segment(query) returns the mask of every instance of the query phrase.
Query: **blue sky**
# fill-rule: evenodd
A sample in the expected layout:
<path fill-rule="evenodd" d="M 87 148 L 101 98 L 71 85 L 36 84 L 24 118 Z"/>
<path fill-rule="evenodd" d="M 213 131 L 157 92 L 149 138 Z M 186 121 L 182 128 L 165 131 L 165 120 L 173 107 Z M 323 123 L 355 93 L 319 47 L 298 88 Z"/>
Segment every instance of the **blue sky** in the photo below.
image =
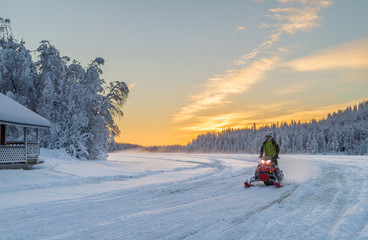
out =
<path fill-rule="evenodd" d="M 103 57 L 105 61 L 103 78 L 107 81 L 125 81 L 132 89 L 124 111 L 125 117 L 117 120 L 123 133 L 117 141 L 136 143 L 144 145 L 186 143 L 200 133 L 231 127 L 246 127 L 255 123 L 259 126 L 279 121 L 320 119 L 329 113 L 368 98 L 368 25 L 368 1 L 362 0 L 303 0 L 193 1 L 117 1 L 110 0 L 104 1 L 0 0 L 0 17 L 11 19 L 13 31 L 16 39 L 25 41 L 28 49 L 36 49 L 41 40 L 49 40 L 65 55 L 77 60 L 86 66 L 96 57 Z"/>

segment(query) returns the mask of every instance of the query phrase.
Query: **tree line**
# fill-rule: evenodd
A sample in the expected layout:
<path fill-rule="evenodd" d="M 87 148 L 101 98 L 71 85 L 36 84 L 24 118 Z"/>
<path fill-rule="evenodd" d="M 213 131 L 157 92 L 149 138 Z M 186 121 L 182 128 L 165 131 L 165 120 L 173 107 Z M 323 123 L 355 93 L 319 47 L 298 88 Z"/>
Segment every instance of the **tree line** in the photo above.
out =
<path fill-rule="evenodd" d="M 280 146 L 280 153 L 311 153 L 315 154 L 342 153 L 356 155 L 364 155 L 368 153 L 368 101 L 364 101 L 353 107 L 347 107 L 344 111 L 340 110 L 332 114 L 328 114 L 327 118 L 318 121 L 312 120 L 308 123 L 303 123 L 292 121 L 289 123 L 274 124 L 256 129 L 252 128 L 248 129 L 229 129 L 219 132 L 213 132 L 200 135 L 185 147 L 185 151 L 194 152 L 204 152 L 259 153 L 260 147 L 264 140 L 266 133 L 272 132 Z"/>

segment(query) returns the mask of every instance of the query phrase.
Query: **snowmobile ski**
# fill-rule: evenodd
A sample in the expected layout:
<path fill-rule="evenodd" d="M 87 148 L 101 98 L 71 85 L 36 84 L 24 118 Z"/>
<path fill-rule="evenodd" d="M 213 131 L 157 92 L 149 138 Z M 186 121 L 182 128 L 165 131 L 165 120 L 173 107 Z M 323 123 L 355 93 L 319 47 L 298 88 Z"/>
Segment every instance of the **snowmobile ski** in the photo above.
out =
<path fill-rule="evenodd" d="M 255 185 L 249 183 L 246 181 L 245 183 L 244 181 L 244 187 L 246 188 L 248 188 Z"/>

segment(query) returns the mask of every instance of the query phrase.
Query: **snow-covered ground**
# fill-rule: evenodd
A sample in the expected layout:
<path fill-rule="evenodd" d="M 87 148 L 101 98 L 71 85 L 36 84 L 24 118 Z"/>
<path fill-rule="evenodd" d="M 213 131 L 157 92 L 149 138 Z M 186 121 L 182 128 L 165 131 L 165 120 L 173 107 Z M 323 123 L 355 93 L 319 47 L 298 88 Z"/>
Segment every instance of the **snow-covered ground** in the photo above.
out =
<path fill-rule="evenodd" d="M 184 239 L 360 239 L 368 239 L 368 156 L 281 155 L 279 164 L 285 175 L 282 189 L 261 184 L 248 189 L 243 188 L 243 181 L 253 175 L 257 162 L 257 156 L 245 154 L 160 154 L 125 152 L 110 154 L 109 161 L 81 161 L 69 158 L 61 152 L 42 150 L 42 157 L 45 163 L 28 170 L 0 170 L 0 239 Z"/>

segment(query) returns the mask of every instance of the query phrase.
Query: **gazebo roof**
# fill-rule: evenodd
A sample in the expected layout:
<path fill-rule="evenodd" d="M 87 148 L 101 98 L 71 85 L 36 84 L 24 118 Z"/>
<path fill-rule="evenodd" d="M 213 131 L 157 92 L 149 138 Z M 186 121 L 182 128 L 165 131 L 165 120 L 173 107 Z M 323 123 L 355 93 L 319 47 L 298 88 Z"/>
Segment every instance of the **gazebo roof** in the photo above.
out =
<path fill-rule="evenodd" d="M 39 115 L 15 101 L 8 97 L 0 93 L 0 124 L 10 125 L 14 125 L 26 127 L 41 128 L 49 128 L 51 124 L 48 120 Z"/>

